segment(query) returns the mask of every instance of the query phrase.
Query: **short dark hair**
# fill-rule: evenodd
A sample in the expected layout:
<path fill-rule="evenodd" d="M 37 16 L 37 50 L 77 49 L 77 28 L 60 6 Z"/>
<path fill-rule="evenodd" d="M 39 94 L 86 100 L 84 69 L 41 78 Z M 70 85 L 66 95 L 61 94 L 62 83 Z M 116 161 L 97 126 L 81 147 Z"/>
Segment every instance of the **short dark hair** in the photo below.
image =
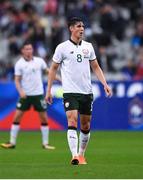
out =
<path fill-rule="evenodd" d="M 81 18 L 77 17 L 73 17 L 69 19 L 67 24 L 69 29 L 70 25 L 71 26 L 75 25 L 77 22 L 83 22 L 83 20 Z"/>
<path fill-rule="evenodd" d="M 32 41 L 28 40 L 27 40 L 23 42 L 22 47 L 22 48 L 26 45 L 32 45 L 33 47 L 33 45 Z"/>
<path fill-rule="evenodd" d="M 24 46 L 28 45 L 32 45 L 33 47 L 33 42 L 29 40 L 25 40 L 20 46 L 20 52 L 24 47 Z"/>

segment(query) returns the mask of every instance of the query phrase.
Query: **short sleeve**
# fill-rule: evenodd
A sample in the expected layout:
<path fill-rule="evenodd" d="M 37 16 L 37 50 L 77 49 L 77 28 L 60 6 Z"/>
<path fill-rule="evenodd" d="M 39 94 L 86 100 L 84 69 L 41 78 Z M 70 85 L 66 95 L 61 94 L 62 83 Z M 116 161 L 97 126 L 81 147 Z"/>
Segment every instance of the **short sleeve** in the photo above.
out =
<path fill-rule="evenodd" d="M 94 49 L 91 43 L 91 47 L 90 58 L 91 61 L 96 59 L 96 57 Z"/>
<path fill-rule="evenodd" d="M 59 45 L 58 45 L 55 50 L 55 52 L 53 56 L 53 61 L 57 63 L 61 63 L 61 62 L 63 58 L 62 51 L 62 47 Z"/>
<path fill-rule="evenodd" d="M 47 65 L 45 61 L 42 59 L 41 60 L 42 68 L 43 70 L 47 69 Z"/>
<path fill-rule="evenodd" d="M 20 64 L 17 62 L 15 65 L 14 74 L 18 76 L 21 76 L 22 74 L 22 70 Z"/>

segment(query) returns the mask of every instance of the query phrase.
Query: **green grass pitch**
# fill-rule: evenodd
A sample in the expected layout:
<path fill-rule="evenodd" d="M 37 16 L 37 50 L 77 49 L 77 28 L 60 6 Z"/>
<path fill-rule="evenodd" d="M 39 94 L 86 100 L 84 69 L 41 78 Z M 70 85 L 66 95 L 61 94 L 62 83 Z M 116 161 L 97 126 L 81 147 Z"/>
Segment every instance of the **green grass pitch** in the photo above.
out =
<path fill-rule="evenodd" d="M 32 179 L 30 178 L 37 179 L 97 179 L 115 179 L 120 178 L 139 179 L 143 179 L 143 132 L 111 131 L 91 131 L 91 137 L 90 142 L 86 153 L 86 157 L 88 161 L 87 165 L 74 166 L 70 165 L 70 161 L 71 157 L 68 147 L 66 136 L 66 131 L 62 132 L 50 131 L 50 140 L 51 144 L 56 146 L 56 150 L 51 151 L 49 150 L 42 149 L 41 144 L 41 132 L 20 132 L 17 142 L 17 146 L 16 149 L 6 149 L 0 148 L 0 178 L 3 179 L 7 178 L 8 179 Z M 0 143 L 8 141 L 9 136 L 9 132 L 0 132 Z"/>

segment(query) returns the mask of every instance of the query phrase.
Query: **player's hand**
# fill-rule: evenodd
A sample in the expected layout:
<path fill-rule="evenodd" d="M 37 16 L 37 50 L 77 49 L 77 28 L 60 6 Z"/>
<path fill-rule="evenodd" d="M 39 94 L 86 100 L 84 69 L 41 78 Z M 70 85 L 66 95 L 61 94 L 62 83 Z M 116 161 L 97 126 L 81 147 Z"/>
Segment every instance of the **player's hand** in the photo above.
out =
<path fill-rule="evenodd" d="M 53 102 L 51 93 L 46 93 L 45 99 L 48 104 L 52 104 Z"/>
<path fill-rule="evenodd" d="M 26 99 L 27 96 L 26 95 L 24 91 L 22 90 L 21 89 L 20 93 L 19 93 L 21 98 Z"/>
<path fill-rule="evenodd" d="M 105 92 L 107 97 L 111 97 L 113 93 L 112 92 L 111 88 L 107 85 L 104 86 L 104 90 Z"/>

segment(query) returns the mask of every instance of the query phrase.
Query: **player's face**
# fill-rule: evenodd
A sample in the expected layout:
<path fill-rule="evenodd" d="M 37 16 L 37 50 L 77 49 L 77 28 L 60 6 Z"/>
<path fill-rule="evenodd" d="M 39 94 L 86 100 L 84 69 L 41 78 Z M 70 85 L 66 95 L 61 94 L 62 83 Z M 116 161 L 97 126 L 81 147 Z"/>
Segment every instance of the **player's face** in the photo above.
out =
<path fill-rule="evenodd" d="M 71 32 L 71 35 L 78 39 L 82 39 L 84 32 L 84 26 L 83 22 L 77 22 L 75 25 L 70 28 Z"/>
<path fill-rule="evenodd" d="M 22 50 L 22 53 L 24 57 L 28 59 L 32 59 L 33 55 L 33 48 L 31 44 L 27 45 L 25 45 Z"/>

